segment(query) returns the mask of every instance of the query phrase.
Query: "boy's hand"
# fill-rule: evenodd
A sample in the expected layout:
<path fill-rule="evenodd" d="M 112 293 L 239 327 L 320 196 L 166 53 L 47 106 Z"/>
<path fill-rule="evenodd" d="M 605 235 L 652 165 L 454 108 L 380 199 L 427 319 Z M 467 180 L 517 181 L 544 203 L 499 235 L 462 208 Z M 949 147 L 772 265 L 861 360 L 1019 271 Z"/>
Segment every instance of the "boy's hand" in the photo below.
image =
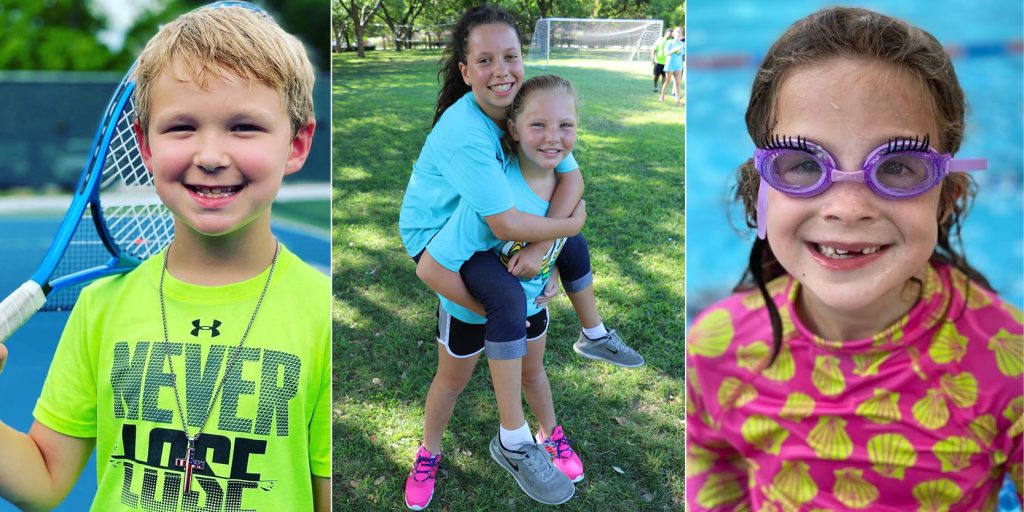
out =
<path fill-rule="evenodd" d="M 522 249 L 515 253 L 510 259 L 508 263 L 508 271 L 518 278 L 523 279 L 533 279 L 538 273 L 543 263 L 544 256 L 548 253 L 553 242 L 537 242 L 528 244 Z"/>
<path fill-rule="evenodd" d="M 537 306 L 542 308 L 548 305 L 552 299 L 556 297 L 560 288 L 559 283 L 560 281 L 557 267 L 553 267 L 547 283 L 542 294 L 534 301 Z"/>
<path fill-rule="evenodd" d="M 0 342 L 0 373 L 2 373 L 6 361 L 7 355 L 7 350 L 5 346 Z"/>
<path fill-rule="evenodd" d="M 578 203 L 571 213 L 570 218 L 578 221 L 579 229 L 581 230 L 586 221 L 587 216 L 585 199 L 580 199 Z"/>

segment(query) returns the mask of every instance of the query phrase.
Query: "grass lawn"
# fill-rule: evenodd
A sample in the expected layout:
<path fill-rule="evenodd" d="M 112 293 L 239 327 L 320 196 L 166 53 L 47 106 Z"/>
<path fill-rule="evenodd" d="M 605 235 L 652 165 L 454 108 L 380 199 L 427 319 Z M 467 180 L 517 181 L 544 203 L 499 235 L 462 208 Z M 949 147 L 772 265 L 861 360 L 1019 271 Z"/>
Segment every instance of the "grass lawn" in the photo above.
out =
<path fill-rule="evenodd" d="M 606 322 L 644 355 L 648 364 L 638 369 L 623 369 L 581 358 L 570 348 L 580 328 L 563 294 L 553 305 L 546 360 L 557 414 L 585 464 L 586 478 L 563 509 L 585 511 L 682 510 L 683 489 L 683 398 L 684 275 L 683 110 L 653 94 L 647 63 L 600 68 L 574 60 L 546 70 L 528 65 L 527 77 L 548 72 L 565 76 L 577 86 L 581 108 L 576 156 L 585 177 L 588 220 L 584 231 L 590 243 L 598 304 Z M 436 298 L 419 280 L 398 236 L 397 222 L 404 188 L 429 129 L 437 90 L 437 52 L 368 52 L 366 60 L 347 54 L 334 57 L 333 89 L 334 471 L 334 510 L 403 510 L 404 481 L 421 438 L 424 400 L 436 366 Z M 487 446 L 499 423 L 485 360 L 457 404 L 442 444 L 444 454 L 431 511 L 540 509 L 488 455 Z"/>

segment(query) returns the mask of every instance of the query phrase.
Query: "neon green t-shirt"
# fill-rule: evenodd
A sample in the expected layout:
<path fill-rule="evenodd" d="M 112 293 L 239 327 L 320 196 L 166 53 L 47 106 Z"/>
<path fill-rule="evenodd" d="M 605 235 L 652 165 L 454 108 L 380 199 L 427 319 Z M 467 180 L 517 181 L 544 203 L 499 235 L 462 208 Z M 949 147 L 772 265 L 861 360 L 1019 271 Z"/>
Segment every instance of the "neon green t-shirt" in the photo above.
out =
<path fill-rule="evenodd" d="M 163 255 L 156 255 L 128 274 L 102 279 L 83 290 L 62 336 L 33 415 L 39 422 L 64 435 L 96 439 L 98 488 L 91 510 L 202 511 L 313 510 L 311 475 L 329 477 L 331 472 L 330 408 L 331 404 L 330 281 L 283 247 L 272 280 L 242 350 L 236 349 L 265 284 L 269 270 L 243 282 L 213 287 L 191 285 L 166 275 L 164 286 L 169 341 L 165 345 L 158 291 Z M 220 379 L 224 378 L 223 389 L 213 400 L 212 413 L 196 444 L 195 456 L 206 464 L 193 472 L 190 492 L 182 494 L 184 470 L 178 462 L 185 457 L 186 440 L 172 385 L 175 381 L 193 435 L 203 422 Z M 168 355 L 178 380 L 167 366 Z M 233 369 L 223 378 L 229 361 Z"/>
<path fill-rule="evenodd" d="M 654 57 L 655 63 L 664 65 L 667 61 L 666 47 L 667 43 L 672 39 L 670 38 L 663 37 L 655 42 L 654 47 Z"/>

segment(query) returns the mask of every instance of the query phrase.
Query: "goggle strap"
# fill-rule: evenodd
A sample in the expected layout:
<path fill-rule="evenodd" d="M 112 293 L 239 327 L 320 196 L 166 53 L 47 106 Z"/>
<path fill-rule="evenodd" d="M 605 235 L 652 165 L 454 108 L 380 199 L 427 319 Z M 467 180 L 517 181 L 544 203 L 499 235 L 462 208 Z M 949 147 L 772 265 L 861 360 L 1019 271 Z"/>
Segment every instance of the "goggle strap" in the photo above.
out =
<path fill-rule="evenodd" d="M 957 172 L 978 171 L 987 169 L 987 158 L 965 158 L 963 159 L 952 159 L 949 163 L 949 168 L 950 172 Z"/>
<path fill-rule="evenodd" d="M 758 238 L 762 240 L 766 239 L 766 225 L 767 203 L 767 189 L 763 178 L 759 178 L 759 184 L 756 211 L 757 233 Z"/>

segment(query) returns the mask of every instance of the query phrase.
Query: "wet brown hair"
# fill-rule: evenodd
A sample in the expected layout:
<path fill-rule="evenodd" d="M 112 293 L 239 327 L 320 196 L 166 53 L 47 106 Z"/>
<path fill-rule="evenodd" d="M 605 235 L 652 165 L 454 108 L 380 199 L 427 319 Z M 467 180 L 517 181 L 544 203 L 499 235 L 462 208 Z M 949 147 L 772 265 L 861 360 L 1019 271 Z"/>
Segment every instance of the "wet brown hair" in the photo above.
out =
<path fill-rule="evenodd" d="M 769 49 L 755 76 L 745 118 L 748 132 L 753 141 L 760 141 L 772 132 L 777 122 L 776 109 L 779 90 L 786 79 L 798 68 L 836 58 L 868 59 L 909 73 L 927 93 L 939 131 L 937 145 L 943 151 L 953 154 L 959 149 L 964 133 L 965 99 L 950 59 L 939 41 L 927 32 L 897 19 L 862 8 L 834 7 L 820 10 L 792 24 Z M 972 179 L 960 172 L 948 176 L 941 184 L 937 244 L 930 261 L 949 263 L 986 288 L 992 289 L 985 277 L 967 263 L 960 235 L 963 220 L 975 195 L 976 187 Z M 779 263 L 766 240 L 755 239 L 746 270 L 735 290 L 744 290 L 756 287 L 764 298 L 772 325 L 773 343 L 769 364 L 773 362 L 781 347 L 782 328 L 780 315 L 766 288 L 767 282 L 787 272 Z M 743 203 L 747 227 L 756 228 L 756 208 L 759 177 L 751 158 L 738 168 L 734 199 Z"/>

